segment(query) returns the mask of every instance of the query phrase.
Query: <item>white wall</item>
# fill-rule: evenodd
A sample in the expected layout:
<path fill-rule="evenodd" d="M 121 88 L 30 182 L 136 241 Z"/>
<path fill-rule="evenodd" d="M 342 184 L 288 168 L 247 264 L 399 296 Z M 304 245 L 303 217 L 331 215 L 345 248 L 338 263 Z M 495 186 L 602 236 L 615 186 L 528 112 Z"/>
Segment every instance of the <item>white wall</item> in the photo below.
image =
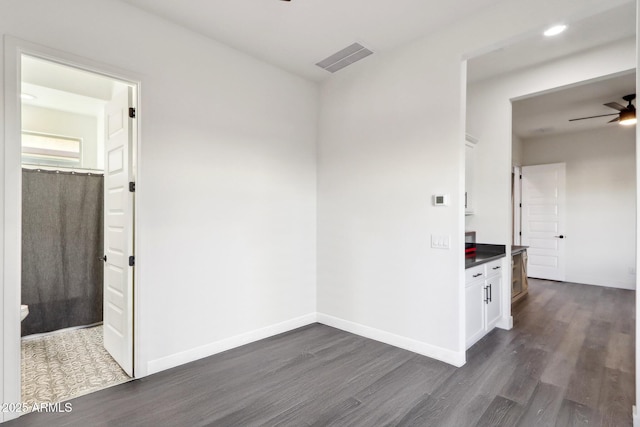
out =
<path fill-rule="evenodd" d="M 22 130 L 83 139 L 82 140 L 82 168 L 98 169 L 98 152 L 102 156 L 102 151 L 98 151 L 98 122 L 96 117 L 27 105 L 23 105 L 22 110 Z"/>
<path fill-rule="evenodd" d="M 415 348 L 428 355 L 455 363 L 464 362 L 463 250 L 464 125 L 465 73 L 460 60 L 467 54 L 529 31 L 539 32 L 548 22 L 614 4 L 601 1 L 579 2 L 568 1 L 544 2 L 522 0 L 508 2 L 392 52 L 376 54 L 336 75 L 322 87 L 318 171 L 318 308 L 320 319 L 327 319 L 336 325 Z M 494 194 L 491 211 L 500 213 L 486 236 L 491 243 L 509 243 L 509 227 L 511 152 L 511 128 L 499 118 L 510 119 L 509 100 L 505 97 L 501 105 L 488 107 L 498 118 L 496 138 L 490 139 L 488 130 L 483 126 L 479 135 L 471 127 L 468 132 L 481 138 L 479 144 L 500 152 L 492 158 L 494 174 L 490 180 Z M 432 234 L 450 236 L 451 250 L 431 249 L 429 240 Z M 451 204 L 447 207 L 432 207 L 431 196 L 440 193 L 450 194 Z"/>
<path fill-rule="evenodd" d="M 521 166 L 522 162 L 523 142 L 521 138 L 514 134 L 512 134 L 512 166 Z"/>
<path fill-rule="evenodd" d="M 501 165 L 507 158 L 510 165 L 512 160 L 511 151 L 511 100 L 543 91 L 628 70 L 634 69 L 636 52 L 635 37 L 624 41 L 568 57 L 536 67 L 532 67 L 522 71 L 511 73 L 469 85 L 467 95 L 467 125 L 479 139 L 476 149 L 475 166 L 476 181 L 474 186 L 475 204 L 475 215 L 466 222 L 469 229 L 477 230 L 477 241 L 506 244 L 509 240 L 509 229 L 504 226 L 510 223 L 510 207 L 502 205 L 505 198 L 502 190 L 495 190 L 506 179 L 504 170 L 495 167 L 496 162 Z"/>
<path fill-rule="evenodd" d="M 635 237 L 636 233 L 635 214 L 636 193 L 635 174 L 635 129 L 610 124 L 607 128 L 584 132 L 528 139 L 524 140 L 523 165 L 531 165 L 566 162 L 566 281 L 587 284 L 635 289 L 636 275 L 629 272 L 635 268 Z"/>
<path fill-rule="evenodd" d="M 317 85 L 117 1 L 103 0 L 3 0 L 0 9 L 0 34 L 5 34 L 130 71 L 142 78 L 140 121 L 142 138 L 138 169 L 136 259 L 139 281 L 136 285 L 140 337 L 138 353 L 146 373 L 166 368 L 256 338 L 315 320 L 316 237 L 316 136 L 318 97 Z"/>
<path fill-rule="evenodd" d="M 333 324 L 363 333 L 368 328 L 395 337 L 397 344 L 404 338 L 408 347 L 414 341 L 421 352 L 454 363 L 463 363 L 459 356 L 457 271 L 461 268 L 459 253 L 463 253 L 459 234 L 461 173 L 458 167 L 463 156 L 464 131 L 455 106 L 444 105 L 431 109 L 428 99 L 439 94 L 428 95 L 435 80 L 452 91 L 447 95 L 454 99 L 461 99 L 460 61 L 450 57 L 434 68 L 426 57 L 443 54 L 428 41 L 389 54 L 371 58 L 362 68 L 349 69 L 323 86 L 318 159 L 318 312 L 331 317 Z M 448 235 L 451 239 L 451 250 L 430 249 L 430 234 Z M 431 196 L 437 193 L 448 193 L 451 197 L 449 207 L 431 206 Z M 445 120 L 448 112 L 448 126 L 429 126 L 434 122 Z"/>

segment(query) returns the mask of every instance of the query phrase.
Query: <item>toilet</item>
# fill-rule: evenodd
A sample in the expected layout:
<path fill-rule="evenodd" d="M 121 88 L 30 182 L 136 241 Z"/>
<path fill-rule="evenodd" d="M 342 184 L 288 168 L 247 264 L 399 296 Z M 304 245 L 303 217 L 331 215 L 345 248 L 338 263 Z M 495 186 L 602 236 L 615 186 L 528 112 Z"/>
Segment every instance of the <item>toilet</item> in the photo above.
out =
<path fill-rule="evenodd" d="M 28 305 L 21 305 L 20 309 L 21 317 L 21 321 L 22 321 L 26 318 L 29 313 Z"/>

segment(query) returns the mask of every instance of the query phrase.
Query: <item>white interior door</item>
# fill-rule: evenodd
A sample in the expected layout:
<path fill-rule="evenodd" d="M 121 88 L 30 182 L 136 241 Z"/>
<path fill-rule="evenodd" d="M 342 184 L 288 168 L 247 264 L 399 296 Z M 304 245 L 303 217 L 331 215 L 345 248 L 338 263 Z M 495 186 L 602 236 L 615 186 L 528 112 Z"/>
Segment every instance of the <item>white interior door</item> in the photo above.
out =
<path fill-rule="evenodd" d="M 528 276 L 543 279 L 563 281 L 565 277 L 565 213 L 565 163 L 530 166 L 522 166 L 522 245 L 529 246 L 528 253 Z"/>
<path fill-rule="evenodd" d="M 128 88 L 117 93 L 107 106 L 105 121 L 106 130 L 105 147 L 104 210 L 105 214 L 104 225 L 105 264 L 104 273 L 104 347 L 129 376 L 133 376 L 133 267 L 129 265 L 129 257 L 133 255 L 133 193 L 129 191 L 129 184 L 132 180 L 132 120 L 129 116 L 129 108 L 132 104 L 132 89 Z"/>

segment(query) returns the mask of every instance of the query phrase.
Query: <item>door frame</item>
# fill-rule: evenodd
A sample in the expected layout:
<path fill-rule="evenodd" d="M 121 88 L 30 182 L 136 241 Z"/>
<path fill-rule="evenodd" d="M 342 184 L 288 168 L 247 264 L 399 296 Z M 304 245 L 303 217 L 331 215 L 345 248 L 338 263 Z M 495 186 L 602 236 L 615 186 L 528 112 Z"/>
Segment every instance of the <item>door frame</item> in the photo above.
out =
<path fill-rule="evenodd" d="M 518 165 L 514 165 L 512 168 L 512 190 L 513 194 L 512 209 L 512 227 L 513 231 L 512 240 L 512 245 L 521 246 L 521 239 L 522 235 L 521 230 L 522 191 L 521 187 L 522 181 L 522 167 Z"/>
<path fill-rule="evenodd" d="M 133 145 L 134 159 L 133 175 L 138 183 L 140 179 L 141 129 L 140 122 L 142 78 L 134 73 L 72 54 L 5 35 L 3 43 L 4 51 L 4 132 L 0 127 L 0 138 L 3 138 L 4 152 L 0 151 L 0 163 L 5 168 L 0 177 L 0 185 L 4 189 L 3 229 L 0 233 L 3 242 L 0 248 L 0 259 L 2 263 L 2 292 L 0 292 L 0 304 L 3 308 L 1 319 L 0 336 L 3 346 L 0 356 L 0 379 L 3 385 L 0 391 L 0 401 L 7 403 L 21 403 L 21 378 L 20 327 L 19 308 L 21 297 L 21 193 L 22 189 L 21 174 L 21 146 L 20 142 L 21 122 L 21 104 L 19 96 L 21 84 L 21 56 L 27 55 L 105 76 L 131 85 L 135 90 L 136 116 Z M 146 375 L 146 366 L 143 362 L 145 355 L 141 352 L 140 303 L 144 297 L 141 291 L 140 271 L 136 268 L 134 272 L 134 306 L 133 311 L 134 333 L 133 354 L 135 379 Z M 135 208 L 133 213 L 134 239 L 139 240 L 139 205 L 140 195 L 137 190 L 133 195 Z M 0 414 L 0 422 L 19 417 L 19 412 Z M 136 249 L 136 260 L 140 259 L 140 252 Z"/>

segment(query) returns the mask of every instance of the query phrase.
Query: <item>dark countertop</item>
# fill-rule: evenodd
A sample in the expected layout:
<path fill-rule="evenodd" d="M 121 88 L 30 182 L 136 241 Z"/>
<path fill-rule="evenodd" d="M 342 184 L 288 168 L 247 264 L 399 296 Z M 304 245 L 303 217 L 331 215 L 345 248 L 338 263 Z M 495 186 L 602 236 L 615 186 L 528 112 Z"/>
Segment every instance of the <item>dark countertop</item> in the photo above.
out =
<path fill-rule="evenodd" d="M 465 256 L 465 269 L 486 263 L 500 258 L 506 256 L 506 249 L 505 245 L 497 245 L 476 243 L 476 251 L 475 255 L 469 255 Z"/>
<path fill-rule="evenodd" d="M 526 248 L 527 250 L 528 246 L 515 246 L 515 245 L 511 247 L 511 254 L 514 255 L 526 251 Z"/>

